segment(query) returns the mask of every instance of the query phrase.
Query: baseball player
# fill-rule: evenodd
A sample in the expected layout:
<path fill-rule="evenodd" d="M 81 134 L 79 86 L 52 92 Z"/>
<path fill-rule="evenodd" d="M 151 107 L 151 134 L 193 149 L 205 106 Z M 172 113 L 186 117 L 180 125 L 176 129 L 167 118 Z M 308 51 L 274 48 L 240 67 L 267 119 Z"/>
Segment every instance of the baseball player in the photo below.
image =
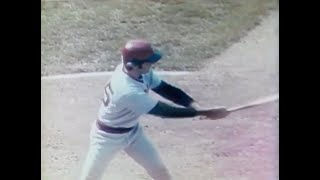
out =
<path fill-rule="evenodd" d="M 139 123 L 139 117 L 144 114 L 148 114 L 165 118 L 185 118 L 199 116 L 205 116 L 211 119 L 220 119 L 226 117 L 229 113 L 226 108 L 202 109 L 197 102 L 186 93 L 180 89 L 169 84 L 160 78 L 151 68 L 153 64 L 160 60 L 162 56 L 160 52 L 152 47 L 152 46 L 147 40 L 129 40 L 121 50 L 122 58 L 122 63 L 118 65 L 104 89 L 104 100 L 100 107 L 97 120 L 93 124 L 90 135 L 90 147 L 80 176 L 80 180 L 100 180 L 107 165 L 119 151 L 123 150 L 139 164 L 143 167 L 152 178 L 156 180 L 171 180 L 170 173 L 164 164 L 157 150 L 144 132 L 142 127 Z M 173 106 L 152 98 L 148 93 L 151 90 L 178 105 Z"/>

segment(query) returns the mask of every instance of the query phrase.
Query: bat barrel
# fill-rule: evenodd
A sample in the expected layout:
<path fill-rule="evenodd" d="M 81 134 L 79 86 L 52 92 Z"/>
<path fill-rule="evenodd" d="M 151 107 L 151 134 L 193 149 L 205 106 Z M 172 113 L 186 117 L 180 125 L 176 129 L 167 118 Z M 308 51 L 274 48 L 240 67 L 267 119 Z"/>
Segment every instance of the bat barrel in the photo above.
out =
<path fill-rule="evenodd" d="M 252 101 L 248 103 L 232 107 L 227 109 L 229 112 L 233 112 L 245 109 L 250 108 L 261 105 L 275 101 L 279 99 L 279 95 L 277 94 L 275 95 L 274 95 L 258 99 L 259 100 Z"/>

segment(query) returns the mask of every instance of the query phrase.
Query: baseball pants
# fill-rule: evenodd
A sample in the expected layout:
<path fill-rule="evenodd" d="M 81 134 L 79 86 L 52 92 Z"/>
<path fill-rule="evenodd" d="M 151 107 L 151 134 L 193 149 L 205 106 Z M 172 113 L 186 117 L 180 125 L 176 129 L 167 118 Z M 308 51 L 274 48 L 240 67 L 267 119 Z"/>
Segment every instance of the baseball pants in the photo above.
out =
<path fill-rule="evenodd" d="M 154 146 L 145 134 L 142 127 L 139 125 L 135 128 L 129 132 L 124 134 L 113 134 L 104 132 L 98 129 L 94 123 L 91 130 L 90 135 L 90 145 L 88 153 L 80 176 L 80 180 L 101 180 L 104 172 L 109 163 L 113 158 L 119 151 L 123 150 L 132 158 L 145 169 L 150 176 L 155 180 L 171 180 L 170 174 L 161 159 L 158 152 Z"/>

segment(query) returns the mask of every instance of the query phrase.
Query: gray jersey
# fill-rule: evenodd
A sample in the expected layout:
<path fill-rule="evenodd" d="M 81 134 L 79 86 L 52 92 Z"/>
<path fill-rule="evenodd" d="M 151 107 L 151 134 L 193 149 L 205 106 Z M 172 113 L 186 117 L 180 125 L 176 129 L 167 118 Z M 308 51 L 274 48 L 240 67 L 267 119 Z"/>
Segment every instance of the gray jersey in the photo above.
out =
<path fill-rule="evenodd" d="M 116 127 L 131 127 L 135 126 L 138 122 L 138 118 L 142 115 L 148 113 L 157 103 L 159 101 L 151 97 L 148 93 L 150 89 L 156 87 L 160 85 L 161 81 L 160 77 L 151 69 L 147 74 L 142 75 L 141 81 L 136 80 L 132 78 L 123 71 L 123 64 L 120 64 L 116 69 L 107 85 L 105 86 L 104 103 L 101 104 L 98 115 L 99 120 L 100 120 L 109 126 Z"/>

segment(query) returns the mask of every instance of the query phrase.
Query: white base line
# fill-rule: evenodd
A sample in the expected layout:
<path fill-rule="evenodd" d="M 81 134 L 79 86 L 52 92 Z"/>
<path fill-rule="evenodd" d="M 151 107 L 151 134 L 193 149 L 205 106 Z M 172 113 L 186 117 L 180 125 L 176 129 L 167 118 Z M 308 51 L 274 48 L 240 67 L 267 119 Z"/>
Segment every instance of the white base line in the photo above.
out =
<path fill-rule="evenodd" d="M 84 73 L 66 74 L 61 75 L 45 76 L 44 76 L 40 78 L 44 80 L 51 79 L 64 79 L 73 78 L 90 77 L 108 76 L 109 76 L 114 72 L 92 72 L 90 73 Z M 162 75 L 176 76 L 179 75 L 187 75 L 191 73 L 192 72 L 184 71 L 157 71 L 157 74 Z"/>

